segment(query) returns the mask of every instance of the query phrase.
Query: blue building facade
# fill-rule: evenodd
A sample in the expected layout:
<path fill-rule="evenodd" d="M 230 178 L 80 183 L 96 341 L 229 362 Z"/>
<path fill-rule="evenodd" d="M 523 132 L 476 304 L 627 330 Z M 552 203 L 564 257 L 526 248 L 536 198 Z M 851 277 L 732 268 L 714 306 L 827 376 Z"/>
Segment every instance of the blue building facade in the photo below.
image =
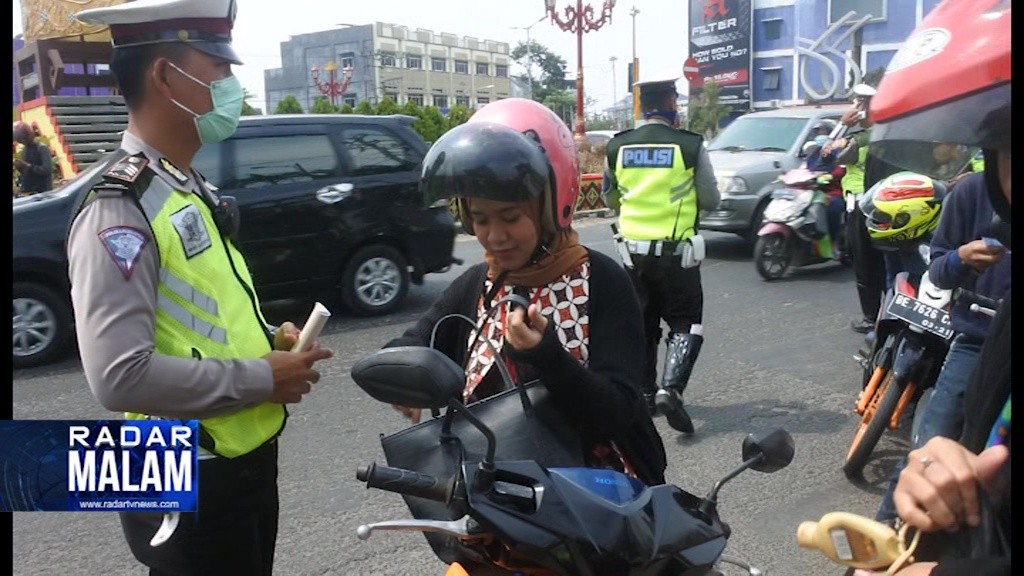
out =
<path fill-rule="evenodd" d="M 816 102 L 849 101 L 851 88 L 867 74 L 875 75 L 884 69 L 899 47 L 924 17 L 941 0 L 754 0 L 751 24 L 753 55 L 751 62 L 751 108 L 758 109 Z"/>

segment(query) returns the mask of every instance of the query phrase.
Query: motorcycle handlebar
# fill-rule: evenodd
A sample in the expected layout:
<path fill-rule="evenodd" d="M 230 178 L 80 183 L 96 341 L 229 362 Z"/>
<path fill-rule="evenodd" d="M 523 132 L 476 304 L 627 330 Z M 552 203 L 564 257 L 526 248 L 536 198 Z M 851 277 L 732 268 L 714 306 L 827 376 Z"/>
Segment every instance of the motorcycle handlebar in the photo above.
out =
<path fill-rule="evenodd" d="M 1002 300 L 995 300 L 978 294 L 969 290 L 962 288 L 957 288 L 954 292 L 953 297 L 956 301 L 971 304 L 976 304 L 980 307 L 989 309 L 994 313 L 1000 306 Z"/>
<path fill-rule="evenodd" d="M 366 482 L 367 488 L 376 488 L 401 494 L 418 497 L 445 503 L 450 501 L 454 488 L 454 478 L 446 481 L 430 475 L 403 469 L 379 466 L 374 462 L 368 465 L 359 466 L 356 475 L 357 480 Z"/>

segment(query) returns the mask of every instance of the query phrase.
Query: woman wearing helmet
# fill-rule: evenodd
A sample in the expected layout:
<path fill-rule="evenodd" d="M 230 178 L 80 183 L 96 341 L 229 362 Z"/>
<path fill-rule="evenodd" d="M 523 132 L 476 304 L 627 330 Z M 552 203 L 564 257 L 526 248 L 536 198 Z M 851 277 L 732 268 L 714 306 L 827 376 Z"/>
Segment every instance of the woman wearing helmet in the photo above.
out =
<path fill-rule="evenodd" d="M 645 355 L 639 304 L 626 273 L 611 258 L 581 246 L 571 223 L 579 191 L 579 170 L 574 141 L 566 125 L 546 107 L 529 100 L 512 98 L 489 104 L 474 114 L 467 123 L 452 129 L 434 143 L 424 159 L 421 186 L 427 202 L 455 198 L 464 231 L 475 236 L 484 251 L 485 262 L 472 267 L 457 278 L 413 327 L 387 345 L 428 345 L 437 320 L 455 312 L 475 320 L 477 331 L 464 323 L 444 322 L 437 329 L 434 345 L 466 369 L 465 402 L 481 400 L 504 390 L 506 385 L 494 363 L 502 361 L 520 384 L 538 377 L 547 388 L 555 405 L 582 431 L 585 448 L 584 461 L 590 466 L 616 468 L 648 484 L 663 484 L 666 458 L 662 442 L 639 391 Z M 504 304 L 489 316 L 492 305 L 512 293 L 529 301 L 529 310 Z M 414 422 L 419 421 L 419 410 L 395 407 Z M 485 339 L 498 351 L 497 359 Z"/>
<path fill-rule="evenodd" d="M 1011 194 L 1011 0 L 944 0 L 930 12 L 895 55 L 870 106 L 875 125 L 871 149 L 904 168 L 927 174 L 935 166 L 934 147 L 937 142 L 984 150 L 986 188 L 993 210 L 1004 221 L 1009 222 Z M 892 497 L 902 521 L 925 533 L 915 557 L 919 560 L 898 572 L 899 576 L 969 574 L 974 576 L 1010 574 L 1012 530 L 1010 498 L 1010 424 L 1011 292 L 1007 292 L 982 346 L 978 362 L 964 392 L 964 426 L 958 442 L 938 435 L 910 453 Z"/>
<path fill-rule="evenodd" d="M 890 289 L 897 273 L 904 271 L 918 277 L 928 269 L 928 263 L 925 257 L 932 233 L 938 225 L 942 204 L 946 191 L 945 185 L 941 182 L 920 174 L 904 171 L 885 178 L 865 193 L 858 203 L 865 218 L 866 227 L 873 246 L 883 252 L 886 269 L 886 290 Z"/>

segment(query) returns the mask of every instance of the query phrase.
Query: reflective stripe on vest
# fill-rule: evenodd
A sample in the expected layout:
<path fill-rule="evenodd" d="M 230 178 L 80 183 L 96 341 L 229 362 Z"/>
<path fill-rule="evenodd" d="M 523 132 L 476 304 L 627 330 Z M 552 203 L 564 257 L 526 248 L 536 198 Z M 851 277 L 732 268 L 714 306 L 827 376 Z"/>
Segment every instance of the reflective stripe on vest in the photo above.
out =
<path fill-rule="evenodd" d="M 208 206 L 195 194 L 176 189 L 155 174 L 139 201 L 152 229 L 160 260 L 160 269 L 155 317 L 155 345 L 157 353 L 182 358 L 225 359 L 254 359 L 263 357 L 272 350 L 270 337 L 244 259 L 231 242 L 222 238 Z M 285 412 L 283 405 L 268 402 L 229 414 L 201 420 L 200 425 L 213 439 L 215 453 L 230 458 L 248 453 L 279 433 L 284 424 Z M 144 414 L 129 413 L 125 416 L 132 419 L 145 418 Z M 189 216 L 188 224 L 182 224 L 183 216 Z"/>
<path fill-rule="evenodd" d="M 624 237 L 635 240 L 658 240 L 667 239 L 682 240 L 694 235 L 698 208 L 693 168 L 685 165 L 680 146 L 675 144 L 625 144 L 619 150 L 616 158 L 615 175 L 620 191 L 620 203 L 619 228 Z"/>

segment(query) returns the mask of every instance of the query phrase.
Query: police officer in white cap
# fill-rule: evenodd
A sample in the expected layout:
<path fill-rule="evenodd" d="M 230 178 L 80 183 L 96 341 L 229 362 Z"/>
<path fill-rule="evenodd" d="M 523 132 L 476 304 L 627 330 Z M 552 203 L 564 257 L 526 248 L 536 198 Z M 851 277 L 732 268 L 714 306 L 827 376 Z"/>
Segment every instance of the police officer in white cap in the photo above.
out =
<path fill-rule="evenodd" d="M 647 361 L 643 392 L 653 413 L 663 413 L 672 428 L 685 433 L 693 433 L 693 424 L 683 405 L 682 395 L 703 341 L 703 294 L 699 265 L 704 255 L 704 241 L 698 233 L 698 211 L 714 209 L 718 205 L 720 197 L 712 167 L 701 135 L 679 128 L 676 83 L 682 74 L 674 71 L 638 80 L 640 104 L 644 119 L 633 129 L 619 133 L 608 143 L 602 193 L 606 205 L 619 211 L 616 234 L 624 264 L 632 279 L 643 307 L 647 346 Z M 658 348 L 662 338 L 662 319 L 668 324 L 669 333 L 661 382 L 656 385 Z"/>
<path fill-rule="evenodd" d="M 120 149 L 109 155 L 74 217 L 68 239 L 69 270 L 81 361 L 91 389 L 103 406 L 132 418 L 198 419 L 200 424 L 199 513 L 122 512 L 122 527 L 133 554 L 153 575 L 272 574 L 278 521 L 277 438 L 285 426 L 287 404 L 299 402 L 320 376 L 313 363 L 332 354 L 318 345 L 305 352 L 289 352 L 299 332 L 290 321 L 275 330 L 265 322 L 245 261 L 232 240 L 238 225 L 237 210 L 190 166 L 201 144 L 224 140 L 236 130 L 244 93 L 230 66 L 241 63 L 230 42 L 236 7 L 234 0 L 138 0 L 116 6 L 86 10 L 75 15 L 82 22 L 109 25 L 114 49 L 110 67 L 128 109 L 129 121 Z"/>

